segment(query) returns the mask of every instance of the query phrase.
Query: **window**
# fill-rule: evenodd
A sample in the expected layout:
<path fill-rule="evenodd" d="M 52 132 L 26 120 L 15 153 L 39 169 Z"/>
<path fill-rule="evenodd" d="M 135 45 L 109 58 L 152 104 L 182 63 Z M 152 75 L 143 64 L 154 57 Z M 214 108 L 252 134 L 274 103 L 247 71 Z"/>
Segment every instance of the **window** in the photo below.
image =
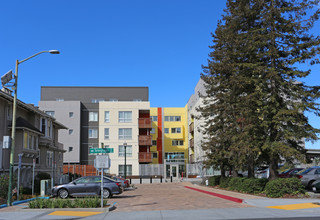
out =
<path fill-rule="evenodd" d="M 63 160 L 62 159 L 62 153 L 60 151 L 58 155 L 59 161 Z"/>
<path fill-rule="evenodd" d="M 165 121 L 181 121 L 181 116 L 165 116 Z"/>
<path fill-rule="evenodd" d="M 51 151 L 47 151 L 46 163 L 47 167 L 52 167 L 53 163 L 53 152 Z"/>
<path fill-rule="evenodd" d="M 169 128 L 164 128 L 164 133 L 169 133 Z"/>
<path fill-rule="evenodd" d="M 132 122 L 132 112 L 130 111 L 119 111 L 119 122 Z"/>
<path fill-rule="evenodd" d="M 89 121 L 98 121 L 98 112 L 89 112 Z"/>
<path fill-rule="evenodd" d="M 89 129 L 89 138 L 97 138 L 98 136 L 98 130 L 96 129 Z"/>
<path fill-rule="evenodd" d="M 73 151 L 73 147 L 68 147 L 68 152 L 69 152 Z"/>
<path fill-rule="evenodd" d="M 105 100 L 102 98 L 95 98 L 97 99 L 93 99 L 92 98 L 91 103 L 97 103 L 102 102 Z"/>
<path fill-rule="evenodd" d="M 105 111 L 104 114 L 104 122 L 108 123 L 109 121 L 110 123 L 110 115 L 109 111 Z"/>
<path fill-rule="evenodd" d="M 37 136 L 33 136 L 33 149 L 36 150 L 38 149 L 38 137 Z"/>
<path fill-rule="evenodd" d="M 126 176 L 132 176 L 132 165 L 128 165 L 127 163 L 126 168 Z M 124 176 L 124 165 L 119 165 L 119 176 Z"/>
<path fill-rule="evenodd" d="M 109 139 L 109 128 L 105 128 L 104 131 L 104 139 L 107 140 Z"/>
<path fill-rule="evenodd" d="M 157 116 L 151 116 L 151 118 L 150 116 L 151 120 L 156 122 L 157 120 Z"/>
<path fill-rule="evenodd" d="M 172 140 L 172 146 L 183 146 L 183 140 Z"/>
<path fill-rule="evenodd" d="M 152 155 L 152 159 L 154 159 L 158 158 L 157 152 L 153 152 Z"/>
<path fill-rule="evenodd" d="M 171 133 L 181 133 L 181 128 L 171 128 Z"/>
<path fill-rule="evenodd" d="M 119 145 L 119 151 L 118 156 L 120 157 L 124 157 L 125 155 L 125 149 L 123 145 Z M 127 145 L 126 150 L 126 157 L 132 157 L 132 145 Z"/>
<path fill-rule="evenodd" d="M 155 146 L 157 145 L 157 141 L 156 140 L 152 140 L 152 145 Z"/>
<path fill-rule="evenodd" d="M 12 118 L 13 109 L 12 111 L 12 105 L 8 105 L 7 108 L 7 116 L 8 120 L 11 120 Z"/>
<path fill-rule="evenodd" d="M 69 135 L 72 135 L 73 133 L 73 129 L 69 129 Z"/>
<path fill-rule="evenodd" d="M 31 149 L 32 149 L 32 135 L 28 135 L 28 148 Z"/>
<path fill-rule="evenodd" d="M 182 152 L 172 152 L 168 153 L 165 153 L 165 159 L 169 160 L 180 159 L 184 159 L 184 153 Z"/>
<path fill-rule="evenodd" d="M 41 126 L 40 124 L 41 130 L 41 131 L 46 137 L 47 135 L 47 130 L 46 132 L 47 124 L 47 119 L 46 118 L 42 118 L 41 121 Z"/>
<path fill-rule="evenodd" d="M 54 117 L 55 113 L 54 111 L 45 111 L 45 113 L 53 117 Z"/>
<path fill-rule="evenodd" d="M 118 102 L 118 99 L 116 98 L 110 98 L 109 101 L 112 102 Z"/>
<path fill-rule="evenodd" d="M 141 102 L 143 100 L 141 99 L 133 99 L 134 102 Z"/>
<path fill-rule="evenodd" d="M 132 129 L 130 128 L 119 128 L 119 140 L 131 140 L 132 138 Z"/>
<path fill-rule="evenodd" d="M 155 128 L 152 128 L 150 132 L 151 134 L 155 134 Z"/>
<path fill-rule="evenodd" d="M 73 112 L 69 112 L 69 118 L 73 118 L 74 117 L 74 113 Z"/>
<path fill-rule="evenodd" d="M 64 101 L 64 99 L 62 98 L 56 98 L 56 101 Z"/>

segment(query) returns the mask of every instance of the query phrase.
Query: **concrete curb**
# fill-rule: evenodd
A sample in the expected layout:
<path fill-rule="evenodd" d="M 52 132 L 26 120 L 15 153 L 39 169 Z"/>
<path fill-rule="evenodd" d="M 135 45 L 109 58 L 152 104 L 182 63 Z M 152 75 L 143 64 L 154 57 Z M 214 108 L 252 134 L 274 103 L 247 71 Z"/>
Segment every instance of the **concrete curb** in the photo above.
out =
<path fill-rule="evenodd" d="M 199 189 L 197 189 L 192 187 L 184 186 L 186 188 L 200 192 L 214 196 L 224 199 L 235 202 L 239 203 L 243 203 L 243 199 L 241 199 L 234 197 L 228 196 L 221 194 L 211 192 Z"/>

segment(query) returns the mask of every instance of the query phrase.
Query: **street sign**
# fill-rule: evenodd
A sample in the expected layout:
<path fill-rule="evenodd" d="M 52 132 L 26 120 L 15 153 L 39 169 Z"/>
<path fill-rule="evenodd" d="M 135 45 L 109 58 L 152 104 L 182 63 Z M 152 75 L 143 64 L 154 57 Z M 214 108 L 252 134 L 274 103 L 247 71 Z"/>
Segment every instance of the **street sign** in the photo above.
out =
<path fill-rule="evenodd" d="M 106 169 L 110 168 L 110 160 L 108 155 L 97 155 L 95 161 L 95 168 L 99 169 L 103 168 L 101 169 Z"/>
<path fill-rule="evenodd" d="M 90 154 L 105 153 L 114 153 L 114 148 L 90 148 L 89 152 Z"/>

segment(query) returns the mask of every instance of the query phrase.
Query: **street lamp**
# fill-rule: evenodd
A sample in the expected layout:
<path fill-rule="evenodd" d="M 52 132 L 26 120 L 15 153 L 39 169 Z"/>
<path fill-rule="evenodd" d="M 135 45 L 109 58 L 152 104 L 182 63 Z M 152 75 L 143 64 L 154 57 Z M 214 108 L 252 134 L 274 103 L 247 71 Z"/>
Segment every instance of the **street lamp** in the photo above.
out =
<path fill-rule="evenodd" d="M 126 170 L 126 150 L 127 144 L 125 141 L 123 145 L 124 146 L 124 150 L 125 154 L 124 152 L 125 156 L 124 167 L 124 179 L 126 179 L 126 173 L 127 175 Z"/>
<path fill-rule="evenodd" d="M 7 205 L 10 206 L 11 206 L 12 193 L 12 181 L 14 161 L 14 157 L 15 139 L 16 119 L 16 110 L 17 96 L 17 92 L 18 72 L 18 65 L 40 54 L 45 53 L 57 54 L 61 53 L 57 50 L 51 50 L 47 51 L 42 51 L 35 54 L 25 59 L 20 61 L 16 59 L 15 72 L 14 76 L 15 82 L 13 87 L 14 93 L 13 111 L 12 120 L 12 124 L 11 143 L 10 162 L 9 177 L 8 196 Z"/>

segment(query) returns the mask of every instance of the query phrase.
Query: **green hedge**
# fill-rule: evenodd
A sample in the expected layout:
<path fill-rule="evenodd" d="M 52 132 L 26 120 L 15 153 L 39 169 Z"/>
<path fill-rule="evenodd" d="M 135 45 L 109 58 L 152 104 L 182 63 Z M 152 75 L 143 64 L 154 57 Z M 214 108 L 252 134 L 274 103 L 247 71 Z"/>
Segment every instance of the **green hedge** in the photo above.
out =
<path fill-rule="evenodd" d="M 229 177 L 222 177 L 220 178 L 220 182 L 219 186 L 222 188 L 228 188 L 229 187 L 229 183 L 231 178 Z"/>
<path fill-rule="evenodd" d="M 243 187 L 243 183 L 246 178 L 238 177 L 231 177 L 228 183 L 228 188 L 231 190 L 242 191 Z"/>
<path fill-rule="evenodd" d="M 209 177 L 208 181 L 210 182 L 208 182 L 209 186 L 216 186 L 220 184 L 220 180 L 221 176 L 220 175 L 218 176 L 213 176 Z"/>
<path fill-rule="evenodd" d="M 293 195 L 304 194 L 305 192 L 304 188 L 299 178 L 278 178 L 267 183 L 265 188 L 265 192 L 268 197 L 282 197 L 285 195 Z"/>
<path fill-rule="evenodd" d="M 242 192 L 254 194 L 260 193 L 264 191 L 265 186 L 268 181 L 268 179 L 263 179 L 265 178 L 260 179 L 254 178 L 245 178 L 242 183 L 240 192 L 241 191 Z"/>

